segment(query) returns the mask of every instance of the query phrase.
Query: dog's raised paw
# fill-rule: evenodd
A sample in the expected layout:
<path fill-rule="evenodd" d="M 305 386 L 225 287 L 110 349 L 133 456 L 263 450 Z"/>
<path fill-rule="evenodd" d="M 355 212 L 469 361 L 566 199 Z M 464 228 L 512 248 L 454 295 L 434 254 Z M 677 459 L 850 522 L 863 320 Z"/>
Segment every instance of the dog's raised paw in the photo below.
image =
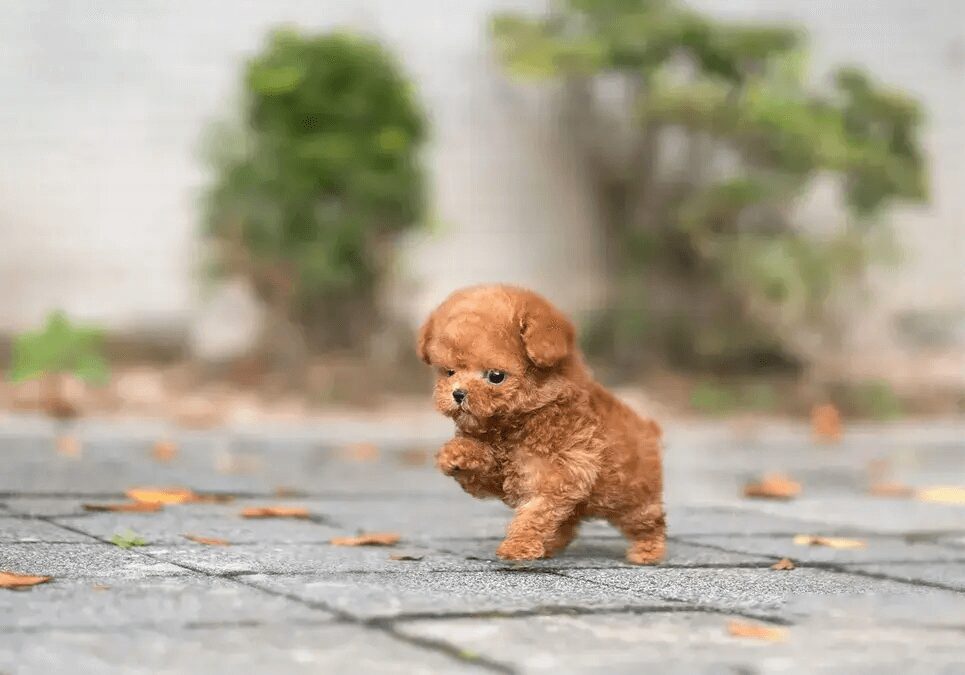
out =
<path fill-rule="evenodd" d="M 539 559 L 545 556 L 545 548 L 542 542 L 538 541 L 518 540 L 507 540 L 503 541 L 497 549 L 496 553 L 499 558 L 506 560 L 534 560 Z"/>

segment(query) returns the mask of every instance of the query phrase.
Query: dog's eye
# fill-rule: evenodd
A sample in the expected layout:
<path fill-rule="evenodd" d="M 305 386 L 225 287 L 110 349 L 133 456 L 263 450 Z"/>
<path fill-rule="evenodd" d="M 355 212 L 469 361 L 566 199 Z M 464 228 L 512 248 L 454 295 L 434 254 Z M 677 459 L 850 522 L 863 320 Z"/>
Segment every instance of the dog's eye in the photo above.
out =
<path fill-rule="evenodd" d="M 488 370 L 485 374 L 487 381 L 492 384 L 498 384 L 504 381 L 505 377 L 505 373 L 501 371 L 495 370 Z"/>
<path fill-rule="evenodd" d="M 448 377 L 450 377 L 455 374 L 455 371 L 452 369 L 445 369 L 445 375 Z"/>

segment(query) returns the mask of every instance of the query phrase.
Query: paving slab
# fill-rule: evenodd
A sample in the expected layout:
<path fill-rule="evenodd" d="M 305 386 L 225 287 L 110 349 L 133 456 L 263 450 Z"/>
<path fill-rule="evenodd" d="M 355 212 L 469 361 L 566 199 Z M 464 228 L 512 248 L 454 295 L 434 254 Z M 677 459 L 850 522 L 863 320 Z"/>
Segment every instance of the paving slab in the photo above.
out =
<path fill-rule="evenodd" d="M 871 563 L 851 564 L 843 565 L 844 569 L 875 575 L 880 575 L 892 578 L 938 585 L 959 590 L 965 592 L 965 558 L 956 562 Z M 965 610 L 963 610 L 963 623 L 965 623 Z"/>
<path fill-rule="evenodd" d="M 280 504 L 283 500 L 269 500 L 247 501 L 222 505 L 195 504 L 166 506 L 162 511 L 143 513 L 125 513 L 107 512 L 55 518 L 55 522 L 63 524 L 101 538 L 108 538 L 121 529 L 131 529 L 153 544 L 185 544 L 184 534 L 190 534 L 225 539 L 237 544 L 261 543 L 267 545 L 300 542 L 325 542 L 342 532 L 319 519 L 248 519 L 240 516 L 240 511 L 248 505 Z M 287 505 L 299 505 L 294 502 L 283 502 Z"/>
<path fill-rule="evenodd" d="M 72 674 L 79 673 L 106 673 L 154 675 L 160 673 L 358 673 L 362 675 L 434 675 L 440 673 L 477 673 L 486 671 L 468 660 L 407 643 L 377 630 L 348 625 L 272 625 L 236 626 L 228 624 L 187 630 L 125 630 L 105 632 L 55 631 L 29 637 L 16 633 L 0 635 L 0 671 L 12 673 Z"/>
<path fill-rule="evenodd" d="M 101 543 L 86 544 L 74 543 L 60 544 L 38 543 L 4 544 L 0 548 L 0 569 L 30 575 L 61 577 L 82 577 L 86 578 L 103 577 L 135 578 L 185 574 L 183 569 L 165 562 L 158 561 L 132 550 Z"/>
<path fill-rule="evenodd" d="M 259 544 L 254 545 L 210 546 L 198 544 L 167 547 L 150 547 L 151 554 L 167 561 L 211 574 L 250 574 L 257 573 L 310 575 L 337 572 L 384 572 L 388 573 L 442 570 L 489 570 L 493 565 L 410 544 L 388 547 L 374 546 L 344 547 L 327 544 L 299 543 L 284 545 Z M 389 559 L 392 554 L 405 554 L 423 558 L 417 561 L 397 561 Z"/>
<path fill-rule="evenodd" d="M 727 630 L 727 623 L 734 620 L 754 624 L 743 618 L 724 615 L 652 612 L 637 614 L 608 614 L 588 616 L 550 616 L 405 622 L 399 625 L 399 631 L 422 638 L 446 639 L 471 652 L 518 665 L 519 673 L 603 673 L 632 674 L 648 671 L 663 673 L 822 672 L 847 673 L 908 673 L 949 672 L 965 663 L 959 633 L 953 629 L 931 630 L 902 627 L 880 628 L 870 632 L 867 626 L 813 624 L 789 627 L 785 642 L 771 643 L 732 637 Z"/>
<path fill-rule="evenodd" d="M 754 503 L 746 501 L 737 504 L 733 499 L 727 502 L 712 506 L 695 507 L 686 504 L 668 503 L 666 510 L 669 535 L 685 537 L 700 535 L 764 535 L 797 533 L 818 527 L 828 528 L 827 524 L 819 521 L 812 521 L 787 515 L 779 516 L 757 510 Z"/>
<path fill-rule="evenodd" d="M 823 523 L 833 529 L 882 533 L 941 533 L 958 532 L 965 535 L 965 516 L 960 505 L 947 505 L 917 501 L 912 499 L 891 499 L 871 497 L 859 494 L 823 499 L 804 498 L 788 502 L 757 501 L 754 506 L 757 511 L 775 516 L 795 518 Z M 957 476 L 965 476 L 964 469 Z M 945 483 L 950 478 L 946 474 Z"/>
<path fill-rule="evenodd" d="M 258 587 L 293 595 L 360 618 L 390 617 L 415 614 L 440 616 L 468 613 L 498 613 L 560 611 L 576 608 L 587 609 L 664 607 L 671 603 L 655 594 L 583 583 L 578 579 L 533 570 L 502 570 L 482 572 L 435 572 L 412 568 L 402 574 L 341 574 L 302 576 L 257 575 L 244 577 L 244 581 Z"/>
<path fill-rule="evenodd" d="M 91 543 L 90 537 L 69 530 L 36 518 L 4 517 L 0 516 L 0 544 L 9 543 L 20 543 L 24 544 L 40 542 L 53 543 Z"/>
<path fill-rule="evenodd" d="M 495 554 L 500 538 L 482 541 L 450 540 L 437 540 L 427 544 L 469 559 L 486 561 L 498 568 L 512 569 L 529 568 L 535 569 L 610 568 L 620 567 L 635 569 L 639 567 L 625 561 L 626 541 L 618 536 L 605 538 L 580 536 L 561 554 L 549 559 L 520 562 L 501 561 Z M 753 554 L 724 552 L 711 547 L 671 540 L 667 546 L 667 556 L 659 566 L 734 566 L 738 565 L 765 567 L 775 562 L 776 558 Z"/>
<path fill-rule="evenodd" d="M 958 561 L 965 563 L 965 552 L 956 548 L 926 543 L 911 542 L 903 536 L 865 536 L 857 535 L 848 541 L 864 544 L 864 548 L 837 548 L 819 545 L 801 545 L 794 543 L 794 535 L 765 536 L 747 535 L 693 537 L 685 540 L 727 550 L 781 558 L 785 557 L 798 561 L 820 563 L 894 562 L 919 561 L 942 562 Z M 799 533 L 806 535 L 825 536 L 830 534 L 823 530 L 806 530 Z"/>
<path fill-rule="evenodd" d="M 289 622 L 330 619 L 330 615 L 281 597 L 264 593 L 231 581 L 196 575 L 170 577 L 119 578 L 115 576 L 86 578 L 56 578 L 50 582 L 24 590 L 0 593 L 0 631 L 45 632 L 51 629 L 118 629 L 145 628 L 172 629 L 201 623 Z"/>
<path fill-rule="evenodd" d="M 921 596 L 924 600 L 931 596 L 947 597 L 953 601 L 962 600 L 953 592 L 919 587 L 907 584 L 815 568 L 800 568 L 788 571 L 776 571 L 768 568 L 757 569 L 724 568 L 718 569 L 645 568 L 641 569 L 573 569 L 562 573 L 569 577 L 589 581 L 612 589 L 623 589 L 630 593 L 679 601 L 724 610 L 753 610 L 778 613 L 782 617 L 795 599 L 804 598 L 846 596 L 858 596 L 869 594 L 904 596 Z"/>
<path fill-rule="evenodd" d="M 624 562 L 624 538 L 604 522 L 588 522 L 567 552 L 551 560 L 510 563 L 494 557 L 512 512 L 498 502 L 473 500 L 425 461 L 413 463 L 412 447 L 431 452 L 450 428 L 330 419 L 318 424 L 181 431 L 162 424 L 82 420 L 61 426 L 39 418 L 0 418 L 0 570 L 53 575 L 53 582 L 21 591 L 0 590 L 0 673 L 419 672 L 749 672 L 962 672 L 965 659 L 965 524 L 962 507 L 867 496 L 869 465 L 887 462 L 892 478 L 917 486 L 952 482 L 965 473 L 965 426 L 939 423 L 862 428 L 836 446 L 817 446 L 804 426 L 763 425 L 750 435 L 716 424 L 669 425 L 666 460 L 668 557 L 662 565 L 638 568 Z M 235 495 L 234 503 L 177 505 L 147 514 L 85 512 L 83 503 L 124 500 L 123 491 L 137 485 L 181 486 Z M 786 503 L 744 499 L 742 485 L 768 471 L 786 471 L 805 485 L 802 497 Z M 723 629 L 731 619 L 788 624 L 784 643 L 738 640 Z M 311 511 L 309 520 L 245 520 L 238 513 L 248 505 L 298 505 Z M 391 531 L 402 537 L 394 547 L 335 547 L 330 538 L 364 531 Z M 865 539 L 865 550 L 841 550 L 794 546 L 795 533 Z M 127 551 L 105 543 L 114 533 L 131 529 L 150 543 Z M 160 438 L 172 439 L 179 451 L 170 462 L 156 462 L 150 448 Z M 69 432 L 82 443 L 79 456 L 57 455 L 55 437 Z M 226 539 L 231 546 L 208 546 L 183 539 L 184 533 Z M 785 555 L 798 561 L 793 571 L 771 571 L 770 564 Z M 286 499 L 275 495 L 280 486 L 300 492 Z M 398 552 L 419 560 L 390 560 Z"/>
<path fill-rule="evenodd" d="M 77 516 L 93 515 L 83 509 L 83 504 L 88 502 L 123 501 L 123 493 L 109 493 L 105 494 L 93 493 L 86 497 L 73 496 L 31 496 L 9 497 L 4 500 L 9 514 L 40 517 Z"/>

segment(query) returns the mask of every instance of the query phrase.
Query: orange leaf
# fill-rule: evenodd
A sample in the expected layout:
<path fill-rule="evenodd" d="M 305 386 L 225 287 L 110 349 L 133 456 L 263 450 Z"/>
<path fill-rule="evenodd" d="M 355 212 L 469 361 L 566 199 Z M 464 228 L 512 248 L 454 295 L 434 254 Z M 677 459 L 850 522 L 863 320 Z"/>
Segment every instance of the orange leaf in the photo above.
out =
<path fill-rule="evenodd" d="M 306 508 L 301 507 L 269 506 L 267 507 L 249 507 L 242 510 L 241 516 L 247 518 L 308 518 L 310 514 Z"/>
<path fill-rule="evenodd" d="M 840 413 L 834 405 L 830 404 L 816 405 L 811 412 L 811 419 L 812 433 L 815 439 L 820 442 L 831 443 L 840 441 L 842 434 L 842 422 Z"/>
<path fill-rule="evenodd" d="M 300 492 L 296 489 L 292 487 L 286 486 L 279 486 L 274 489 L 273 494 L 277 497 L 287 498 L 299 496 Z"/>
<path fill-rule="evenodd" d="M 957 486 L 933 486 L 935 487 L 924 488 L 918 491 L 916 495 L 917 499 L 926 502 L 949 504 L 957 504 L 961 505 L 965 504 L 965 487 Z"/>
<path fill-rule="evenodd" d="M 773 642 L 781 642 L 785 640 L 789 631 L 785 628 L 766 626 L 736 621 L 730 621 L 727 626 L 728 632 L 731 636 Z"/>
<path fill-rule="evenodd" d="M 901 483 L 884 481 L 872 484 L 869 488 L 869 494 L 879 497 L 884 497 L 903 498 L 910 497 L 914 494 L 914 490 L 910 487 Z"/>
<path fill-rule="evenodd" d="M 100 504 L 90 503 L 86 503 L 82 505 L 86 511 L 103 512 L 155 512 L 162 509 L 163 505 L 159 503 L 139 502 L 121 502 L 123 503 Z"/>
<path fill-rule="evenodd" d="M 330 544 L 338 546 L 390 546 L 396 544 L 400 539 L 400 535 L 393 533 L 384 532 L 386 533 L 369 533 L 351 537 L 337 537 L 330 540 Z"/>
<path fill-rule="evenodd" d="M 169 462 L 175 458 L 179 452 L 176 444 L 169 440 L 160 440 L 154 444 L 151 453 L 154 460 L 160 462 L 165 463 Z"/>
<path fill-rule="evenodd" d="M 791 570 L 795 569 L 795 565 L 790 559 L 786 558 L 782 558 L 781 560 L 769 567 L 773 570 Z"/>
<path fill-rule="evenodd" d="M 56 450 L 58 454 L 67 457 L 80 457 L 82 453 L 82 446 L 78 439 L 72 436 L 64 435 L 56 438 Z"/>
<path fill-rule="evenodd" d="M 757 483 L 750 483 L 745 486 L 743 492 L 744 496 L 750 498 L 780 499 L 787 500 L 798 496 L 801 491 L 801 484 L 782 474 L 769 474 Z"/>
<path fill-rule="evenodd" d="M 339 454 L 344 459 L 359 462 L 370 462 L 377 461 L 379 457 L 379 450 L 377 446 L 371 443 L 355 443 L 342 448 Z"/>
<path fill-rule="evenodd" d="M 24 575 L 17 573 L 4 571 L 0 571 L 0 588 L 15 588 L 28 587 L 43 583 L 50 581 L 52 577 L 46 576 L 36 576 Z"/>
<path fill-rule="evenodd" d="M 195 494 L 189 503 L 206 503 L 217 504 L 230 503 L 235 500 L 235 496 L 228 494 Z"/>
<path fill-rule="evenodd" d="M 793 540 L 796 545 L 809 546 L 823 546 L 838 549 L 862 549 L 866 547 L 866 542 L 859 540 L 834 537 L 829 537 L 801 534 L 803 535 L 796 535 Z"/>
<path fill-rule="evenodd" d="M 402 451 L 399 456 L 399 461 L 403 464 L 413 466 L 425 465 L 429 460 L 430 454 L 427 450 L 418 448 L 413 448 Z"/>
<path fill-rule="evenodd" d="M 197 495 L 191 490 L 187 488 L 175 487 L 162 488 L 152 487 L 139 487 L 128 489 L 125 493 L 127 496 L 137 502 L 165 504 L 180 504 L 198 500 Z"/>
<path fill-rule="evenodd" d="M 189 540 L 200 544 L 212 546 L 228 546 L 232 544 L 229 541 L 224 539 L 207 537 L 189 534 L 182 534 L 183 537 Z"/>

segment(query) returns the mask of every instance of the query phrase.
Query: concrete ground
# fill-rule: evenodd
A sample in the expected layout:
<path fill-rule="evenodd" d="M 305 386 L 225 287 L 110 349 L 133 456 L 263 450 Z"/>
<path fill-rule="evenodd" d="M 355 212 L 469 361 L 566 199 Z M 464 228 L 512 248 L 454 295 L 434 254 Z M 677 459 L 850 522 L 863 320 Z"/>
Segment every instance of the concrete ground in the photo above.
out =
<path fill-rule="evenodd" d="M 868 482 L 883 474 L 914 487 L 965 483 L 965 424 L 935 423 L 851 429 L 839 446 L 814 446 L 804 428 L 772 426 L 755 429 L 679 423 L 668 430 L 666 479 L 670 539 L 668 560 L 656 568 L 625 565 L 622 539 L 604 524 L 590 524 L 562 558 L 526 564 L 505 564 L 493 555 L 510 513 L 502 504 L 473 500 L 425 461 L 448 431 L 444 421 L 376 424 L 335 420 L 317 426 L 185 432 L 146 423 L 84 422 L 62 428 L 42 419 L 0 418 L 0 570 L 54 577 L 50 582 L 19 591 L 0 591 L 0 673 L 336 673 L 578 673 L 965 672 L 965 506 L 868 496 Z M 178 486 L 235 496 L 234 502 L 170 505 L 155 513 L 90 512 L 82 504 L 121 502 L 127 488 L 145 485 Z M 784 471 L 803 483 L 802 497 L 786 502 L 746 500 L 739 495 L 744 482 L 772 470 Z M 376 531 L 398 533 L 402 540 L 392 547 L 338 547 L 328 543 L 334 537 Z M 242 519 L 241 508 L 268 505 L 304 506 L 308 519 Z M 841 549 L 794 544 L 798 533 L 860 539 L 865 548 Z M 781 642 L 731 636 L 731 621 L 783 630 Z M 152 456 L 152 445 L 170 437 L 178 452 L 166 462 Z M 126 549 L 110 543 L 115 534 L 131 531 L 148 544 Z M 226 539 L 230 546 L 208 546 L 184 538 L 185 534 Z M 796 570 L 776 571 L 769 567 L 783 556 L 795 560 Z M 56 448 L 55 437 L 67 432 L 80 446 Z"/>

